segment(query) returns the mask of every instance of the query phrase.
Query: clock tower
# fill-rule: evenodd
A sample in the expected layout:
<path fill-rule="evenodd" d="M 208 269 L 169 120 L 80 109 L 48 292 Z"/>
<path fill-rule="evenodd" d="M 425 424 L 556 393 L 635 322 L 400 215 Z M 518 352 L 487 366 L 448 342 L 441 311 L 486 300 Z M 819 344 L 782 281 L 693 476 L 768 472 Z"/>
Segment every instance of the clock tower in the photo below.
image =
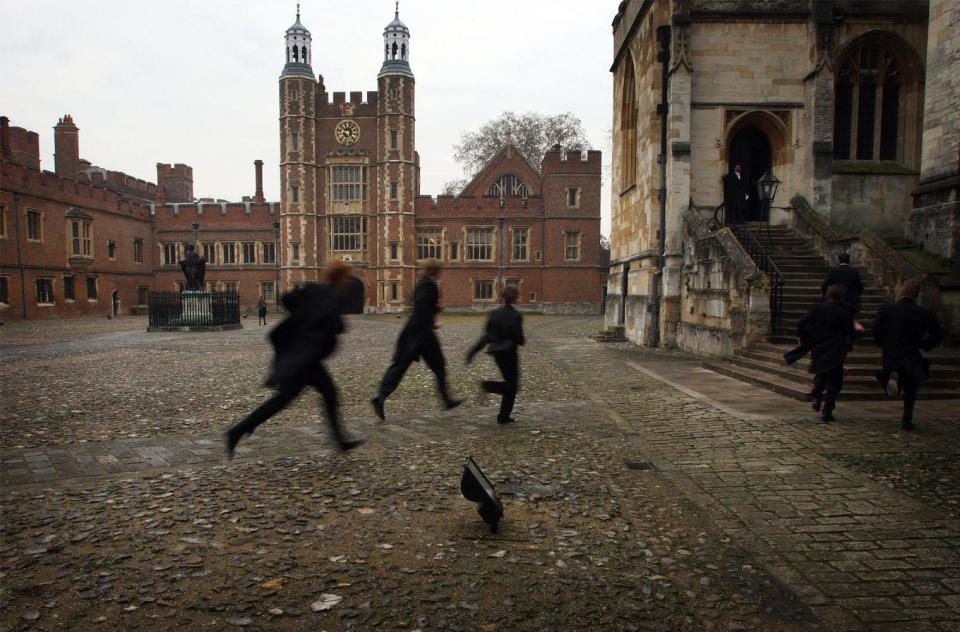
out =
<path fill-rule="evenodd" d="M 378 75 L 378 91 L 328 93 L 322 75 L 314 79 L 310 34 L 298 18 L 286 34 L 286 64 L 280 79 L 281 192 L 281 290 L 288 290 L 297 283 L 322 280 L 322 270 L 330 259 L 349 261 L 364 286 L 365 311 L 397 311 L 408 305 L 415 279 L 414 201 L 419 189 L 419 159 L 415 150 L 414 79 L 410 66 L 410 30 L 400 21 L 398 8 L 383 34 L 384 59 Z"/>

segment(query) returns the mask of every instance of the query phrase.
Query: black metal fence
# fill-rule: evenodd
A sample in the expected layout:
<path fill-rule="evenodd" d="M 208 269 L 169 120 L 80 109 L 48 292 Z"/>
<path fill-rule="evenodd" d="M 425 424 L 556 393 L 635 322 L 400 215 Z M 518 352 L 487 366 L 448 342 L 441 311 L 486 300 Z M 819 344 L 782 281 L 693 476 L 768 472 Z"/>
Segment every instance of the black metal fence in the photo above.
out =
<path fill-rule="evenodd" d="M 767 250 L 763 248 L 756 236 L 745 223 L 730 227 L 743 247 L 759 268 L 770 277 L 770 300 L 771 334 L 777 334 L 781 323 L 782 313 L 783 290 L 785 283 L 784 277 Z"/>
<path fill-rule="evenodd" d="M 240 324 L 240 305 L 239 294 L 234 292 L 201 292 L 154 292 L 150 294 L 149 313 L 149 328 L 180 327 L 213 327 Z"/>

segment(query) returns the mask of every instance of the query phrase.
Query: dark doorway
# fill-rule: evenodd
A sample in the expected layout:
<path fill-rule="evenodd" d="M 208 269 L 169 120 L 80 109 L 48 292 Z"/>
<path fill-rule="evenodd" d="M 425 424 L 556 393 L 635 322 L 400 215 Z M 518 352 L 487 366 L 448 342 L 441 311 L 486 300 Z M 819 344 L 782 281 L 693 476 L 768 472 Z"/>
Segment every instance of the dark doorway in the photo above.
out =
<path fill-rule="evenodd" d="M 121 309 L 121 304 L 120 295 L 118 290 L 114 290 L 111 295 L 112 303 L 112 316 L 119 316 Z"/>
<path fill-rule="evenodd" d="M 756 221 L 764 219 L 755 184 L 766 172 L 772 169 L 772 150 L 770 142 L 765 133 L 756 127 L 749 126 L 741 129 L 731 138 L 728 160 L 728 173 L 733 170 L 734 164 L 740 164 L 743 178 L 750 184 L 750 197 L 748 201 L 748 221 Z"/>
<path fill-rule="evenodd" d="M 364 311 L 365 295 L 365 287 L 362 281 L 356 277 L 352 277 L 345 292 L 346 298 L 344 308 L 344 313 L 351 314 L 362 314 Z"/>

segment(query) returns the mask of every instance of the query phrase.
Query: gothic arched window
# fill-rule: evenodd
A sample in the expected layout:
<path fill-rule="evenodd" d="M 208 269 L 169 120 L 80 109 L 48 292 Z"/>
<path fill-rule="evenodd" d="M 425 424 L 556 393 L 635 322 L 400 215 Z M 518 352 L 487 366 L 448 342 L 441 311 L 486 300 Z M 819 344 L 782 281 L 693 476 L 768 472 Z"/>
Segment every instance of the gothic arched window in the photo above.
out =
<path fill-rule="evenodd" d="M 295 44 L 292 48 L 293 54 L 293 59 L 294 63 L 298 63 L 299 61 L 299 49 Z"/>
<path fill-rule="evenodd" d="M 307 49 L 305 45 L 304 45 L 302 46 L 301 47 L 301 58 L 304 64 L 309 63 L 307 57 Z"/>
<path fill-rule="evenodd" d="M 845 55 L 838 66 L 835 83 L 834 134 L 834 158 L 846 160 L 897 160 L 902 140 L 902 64 L 889 48 L 880 43 L 868 42 L 856 47 Z"/>
<path fill-rule="evenodd" d="M 398 46 L 396 42 L 395 41 L 392 45 L 392 59 L 396 59 L 397 57 L 398 50 Z"/>
<path fill-rule="evenodd" d="M 406 46 L 407 45 L 403 44 L 401 46 L 401 59 L 406 59 Z"/>
<path fill-rule="evenodd" d="M 621 149 L 620 153 L 621 161 L 621 190 L 625 190 L 636 182 L 637 174 L 637 155 L 636 151 L 637 135 L 637 118 L 636 85 L 633 60 L 631 54 L 627 53 L 621 63 L 623 74 L 620 102 L 619 123 L 621 135 Z"/>
<path fill-rule="evenodd" d="M 511 174 L 507 174 L 499 177 L 490 187 L 486 194 L 500 198 L 513 197 L 520 197 L 524 198 L 528 197 L 529 193 L 528 187 L 518 176 Z"/>

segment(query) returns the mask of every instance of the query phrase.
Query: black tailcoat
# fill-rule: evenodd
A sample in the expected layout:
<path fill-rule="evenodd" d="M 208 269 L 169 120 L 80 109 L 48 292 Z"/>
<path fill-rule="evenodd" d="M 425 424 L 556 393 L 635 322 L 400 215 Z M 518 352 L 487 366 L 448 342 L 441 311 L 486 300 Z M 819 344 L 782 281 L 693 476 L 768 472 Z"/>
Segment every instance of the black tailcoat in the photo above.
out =
<path fill-rule="evenodd" d="M 400 334 L 397 341 L 393 361 L 396 362 L 406 358 L 413 360 L 418 360 L 425 345 L 431 345 L 435 343 L 439 347 L 434 328 L 436 314 L 440 311 L 439 302 L 439 288 L 436 280 L 430 277 L 425 277 L 418 282 L 415 288 L 413 312 Z"/>
<path fill-rule="evenodd" d="M 273 371 L 266 381 L 267 387 L 301 380 L 314 366 L 332 353 L 336 347 L 338 335 L 344 331 L 344 325 L 340 312 L 340 296 L 336 290 L 327 285 L 309 283 L 282 296 L 280 300 L 289 313 L 285 319 L 270 331 L 269 337 L 275 351 Z"/>
<path fill-rule="evenodd" d="M 809 352 L 812 356 L 809 372 L 814 373 L 822 373 L 842 366 L 850 346 L 850 341 L 857 336 L 851 312 L 839 305 L 827 302 L 821 302 L 812 307 L 798 324 L 797 336 L 800 340 L 801 345 L 783 355 L 788 364 L 793 364 Z"/>
<path fill-rule="evenodd" d="M 824 280 L 821 286 L 821 296 L 825 296 L 827 288 L 831 285 L 841 285 L 847 288 L 842 300 L 844 305 L 853 309 L 854 312 L 859 311 L 860 299 L 864 289 L 860 275 L 858 271 L 848 265 L 840 265 L 830 270 Z"/>
<path fill-rule="evenodd" d="M 920 354 L 920 349 L 928 351 L 939 345 L 945 333 L 930 311 L 917 305 L 912 299 L 904 298 L 895 303 L 882 305 L 873 323 L 872 331 L 876 344 L 882 348 L 883 356 L 883 368 L 885 372 L 900 370 L 906 371 L 915 382 L 919 383 L 927 379 L 929 370 L 929 362 Z"/>
<path fill-rule="evenodd" d="M 727 220 L 728 224 L 735 224 L 746 220 L 749 210 L 749 206 L 747 201 L 747 197 L 750 193 L 750 187 L 742 173 L 739 179 L 733 171 L 723 178 L 724 186 L 724 201 Z"/>

